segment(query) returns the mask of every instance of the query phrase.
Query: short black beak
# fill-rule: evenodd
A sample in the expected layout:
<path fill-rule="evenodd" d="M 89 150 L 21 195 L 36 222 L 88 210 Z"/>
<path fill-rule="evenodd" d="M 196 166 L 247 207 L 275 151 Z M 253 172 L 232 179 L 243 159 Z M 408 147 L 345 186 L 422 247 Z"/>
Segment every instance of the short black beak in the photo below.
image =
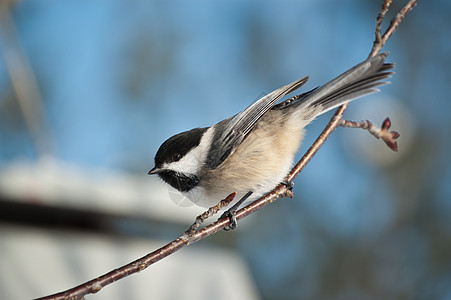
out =
<path fill-rule="evenodd" d="M 155 166 L 155 167 L 151 169 L 148 173 L 148 175 L 151 175 L 156 174 L 162 170 L 160 169 Z"/>

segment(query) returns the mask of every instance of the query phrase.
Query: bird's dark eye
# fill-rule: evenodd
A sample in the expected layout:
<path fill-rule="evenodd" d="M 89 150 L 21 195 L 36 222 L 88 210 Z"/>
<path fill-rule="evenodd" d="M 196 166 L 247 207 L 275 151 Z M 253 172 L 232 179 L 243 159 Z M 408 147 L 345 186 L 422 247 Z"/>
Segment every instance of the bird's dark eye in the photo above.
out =
<path fill-rule="evenodd" d="M 177 153 L 178 154 L 174 154 L 172 158 L 173 161 L 175 162 L 180 160 L 181 158 L 181 154 Z"/>

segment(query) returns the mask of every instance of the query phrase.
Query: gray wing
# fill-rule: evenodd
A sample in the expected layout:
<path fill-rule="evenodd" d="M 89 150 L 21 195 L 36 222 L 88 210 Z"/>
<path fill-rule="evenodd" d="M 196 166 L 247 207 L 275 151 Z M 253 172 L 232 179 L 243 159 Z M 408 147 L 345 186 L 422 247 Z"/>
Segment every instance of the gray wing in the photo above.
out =
<path fill-rule="evenodd" d="M 261 98 L 245 109 L 233 117 L 225 120 L 215 125 L 215 135 L 207 159 L 206 163 L 209 168 L 213 169 L 219 166 L 227 157 L 233 153 L 255 126 L 261 117 L 274 107 L 274 106 L 281 98 L 297 89 L 307 82 L 308 77 L 306 77 L 301 79 L 280 88 Z"/>

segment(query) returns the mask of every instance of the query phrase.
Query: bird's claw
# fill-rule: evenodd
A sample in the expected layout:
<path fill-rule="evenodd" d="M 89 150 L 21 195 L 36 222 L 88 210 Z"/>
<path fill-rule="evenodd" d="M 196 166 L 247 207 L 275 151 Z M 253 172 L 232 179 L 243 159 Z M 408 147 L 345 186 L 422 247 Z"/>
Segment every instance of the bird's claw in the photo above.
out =
<path fill-rule="evenodd" d="M 281 184 L 285 185 L 286 188 L 291 191 L 292 190 L 294 186 L 294 182 L 291 180 L 284 179 L 281 183 Z"/>
<path fill-rule="evenodd" d="M 225 227 L 224 228 L 225 231 L 233 230 L 237 228 L 236 210 L 234 210 L 230 209 L 223 213 L 219 219 L 223 219 L 228 218 L 230 221 L 229 225 L 228 225 Z"/>

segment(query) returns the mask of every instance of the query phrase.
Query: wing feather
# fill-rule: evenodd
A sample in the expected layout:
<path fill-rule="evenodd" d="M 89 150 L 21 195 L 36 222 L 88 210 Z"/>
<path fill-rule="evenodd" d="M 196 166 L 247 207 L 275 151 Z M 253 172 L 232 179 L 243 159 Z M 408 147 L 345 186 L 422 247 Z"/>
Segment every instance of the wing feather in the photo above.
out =
<path fill-rule="evenodd" d="M 255 126 L 260 118 L 273 108 L 276 103 L 283 97 L 299 88 L 308 81 L 308 77 L 305 77 L 282 87 L 261 98 L 233 117 L 225 120 L 215 125 L 215 131 L 216 133 L 206 161 L 207 166 L 212 169 L 217 167 L 230 155 L 234 152 L 238 145 L 242 143 L 242 142 Z"/>

